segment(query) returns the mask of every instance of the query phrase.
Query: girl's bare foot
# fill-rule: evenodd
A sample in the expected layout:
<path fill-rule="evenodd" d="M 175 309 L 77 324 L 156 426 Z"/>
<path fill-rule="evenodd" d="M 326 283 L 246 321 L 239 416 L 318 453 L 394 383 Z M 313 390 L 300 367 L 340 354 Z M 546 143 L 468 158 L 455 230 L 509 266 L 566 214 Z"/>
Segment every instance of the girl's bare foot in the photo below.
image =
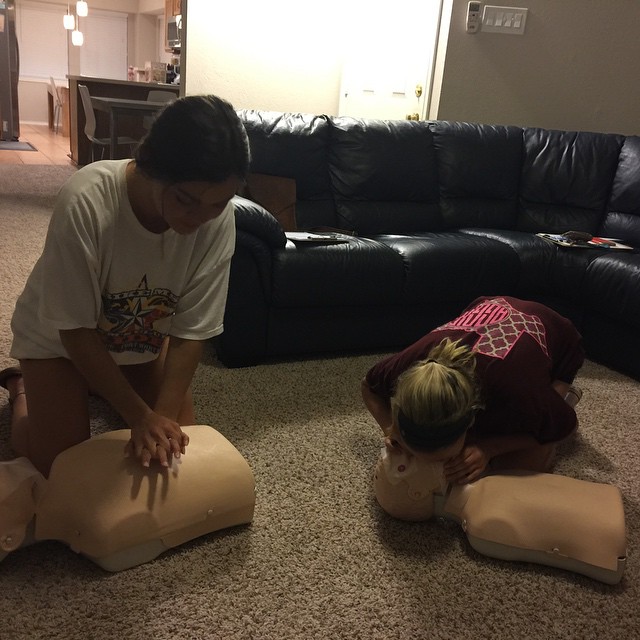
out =
<path fill-rule="evenodd" d="M 23 380 L 21 370 L 17 367 L 8 367 L 1 371 L 0 372 L 0 386 L 1 386 L 9 391 L 9 403 L 12 404 L 16 397 L 25 393 Z"/>

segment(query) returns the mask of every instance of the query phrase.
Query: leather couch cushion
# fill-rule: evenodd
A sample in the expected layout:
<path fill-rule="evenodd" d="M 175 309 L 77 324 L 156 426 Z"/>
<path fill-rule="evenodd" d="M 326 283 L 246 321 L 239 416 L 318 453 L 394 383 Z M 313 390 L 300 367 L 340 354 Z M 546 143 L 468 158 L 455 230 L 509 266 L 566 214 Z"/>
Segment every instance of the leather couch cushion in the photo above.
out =
<path fill-rule="evenodd" d="M 556 298 L 565 299 L 573 304 L 582 304 L 585 271 L 590 262 L 602 254 L 597 249 L 580 249 L 559 247 L 531 233 L 512 230 L 497 230 L 474 228 L 472 229 L 462 229 L 461 232 L 473 235 L 478 235 L 500 241 L 511 247 L 518 256 L 520 264 L 520 276 L 516 291 L 518 297 L 538 299 Z"/>
<path fill-rule="evenodd" d="M 438 206 L 438 193 L 435 156 L 432 133 L 427 122 L 366 120 L 338 117 L 333 120 L 331 147 L 329 156 L 331 180 L 335 196 L 339 227 L 357 230 L 360 235 L 372 235 L 382 233 L 405 233 L 443 228 Z"/>
<path fill-rule="evenodd" d="M 459 231 L 466 234 L 488 238 L 504 243 L 513 249 L 517 255 L 520 263 L 520 271 L 517 289 L 519 293 L 525 291 L 532 294 L 539 293 L 547 286 L 551 275 L 550 271 L 557 247 L 531 233 L 513 230 L 474 228 L 464 228 Z"/>
<path fill-rule="evenodd" d="M 302 114 L 286 114 L 274 112 L 242 110 L 238 112 L 247 132 L 251 149 L 251 171 L 257 173 L 289 177 L 295 179 L 299 197 L 305 198 L 330 196 L 327 156 L 327 150 L 330 131 L 330 127 L 327 117 Z"/>
<path fill-rule="evenodd" d="M 640 253 L 616 252 L 611 251 L 604 255 L 600 255 L 590 262 L 585 276 L 583 301 L 586 313 L 605 317 L 640 329 Z"/>
<path fill-rule="evenodd" d="M 376 236 L 376 240 L 397 252 L 404 264 L 405 275 L 403 302 L 407 304 L 425 304 L 432 300 L 439 305 L 458 300 L 463 306 L 480 295 L 507 294 L 514 291 L 519 278 L 520 266 L 517 254 L 507 245 L 493 239 L 453 232 L 439 232 L 406 236 L 398 235 Z"/>
<path fill-rule="evenodd" d="M 397 253 L 377 242 L 363 238 L 350 238 L 347 243 L 325 245 L 303 244 L 295 245 L 289 240 L 285 249 L 273 253 L 271 301 L 274 307 L 318 307 L 398 304 L 401 300 L 404 281 L 404 263 Z"/>
<path fill-rule="evenodd" d="M 595 234 L 604 219 L 606 206 L 620 151 L 624 138 L 620 136 L 582 132 L 552 131 L 527 127 L 524 131 L 524 156 L 520 191 L 521 199 L 517 228 L 524 231 L 562 232 L 569 230 L 581 230 Z"/>
<path fill-rule="evenodd" d="M 585 278 L 584 299 L 585 311 L 580 330 L 588 347 L 588 356 L 592 359 L 602 362 L 622 372 L 640 379 L 640 344 L 638 340 L 640 329 L 640 254 L 634 253 L 611 252 L 598 257 L 589 264 Z"/>
<path fill-rule="evenodd" d="M 516 223 L 518 190 L 522 155 L 522 130 L 515 127 L 496 126 L 451 122 L 435 122 L 433 126 L 440 192 L 440 202 L 445 227 L 467 227 L 514 228 Z"/>
<path fill-rule="evenodd" d="M 331 193 L 328 166 L 328 147 L 331 127 L 327 116 L 250 110 L 239 110 L 238 114 L 244 125 L 249 138 L 251 150 L 251 172 L 286 177 L 295 180 L 297 193 L 296 218 L 298 228 L 305 229 L 321 225 L 338 227 L 333 197 Z"/>

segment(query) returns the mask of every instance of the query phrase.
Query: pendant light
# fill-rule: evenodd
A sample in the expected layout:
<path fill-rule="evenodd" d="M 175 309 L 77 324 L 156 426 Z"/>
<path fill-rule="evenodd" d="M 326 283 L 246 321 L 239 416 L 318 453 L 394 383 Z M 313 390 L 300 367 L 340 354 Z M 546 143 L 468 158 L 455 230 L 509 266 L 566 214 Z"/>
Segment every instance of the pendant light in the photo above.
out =
<path fill-rule="evenodd" d="M 83 33 L 77 29 L 72 31 L 71 37 L 72 45 L 77 46 L 82 46 L 84 41 Z"/>
<path fill-rule="evenodd" d="M 86 17 L 88 14 L 88 5 L 86 1 L 82 0 L 78 0 L 76 4 L 76 10 L 77 16 L 82 17 Z"/>
<path fill-rule="evenodd" d="M 69 4 L 67 8 L 67 13 L 63 17 L 63 25 L 66 30 L 73 30 L 75 27 L 75 19 L 74 15 L 70 13 Z"/>

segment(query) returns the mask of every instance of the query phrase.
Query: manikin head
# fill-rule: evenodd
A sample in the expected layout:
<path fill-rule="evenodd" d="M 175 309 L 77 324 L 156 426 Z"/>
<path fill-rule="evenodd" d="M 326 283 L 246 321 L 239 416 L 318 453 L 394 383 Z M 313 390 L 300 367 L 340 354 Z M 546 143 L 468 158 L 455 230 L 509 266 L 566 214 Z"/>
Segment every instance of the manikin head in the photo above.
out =
<path fill-rule="evenodd" d="M 396 518 L 415 521 L 427 520 L 434 515 L 434 493 L 444 491 L 443 463 L 457 455 L 463 449 L 467 430 L 473 423 L 479 394 L 474 375 L 475 359 L 469 348 L 456 342 L 445 339 L 431 351 L 426 359 L 417 363 L 398 378 L 395 392 L 391 400 L 392 416 L 392 428 L 385 442 L 385 449 L 378 462 L 374 479 L 374 489 L 378 502 L 386 512 Z"/>

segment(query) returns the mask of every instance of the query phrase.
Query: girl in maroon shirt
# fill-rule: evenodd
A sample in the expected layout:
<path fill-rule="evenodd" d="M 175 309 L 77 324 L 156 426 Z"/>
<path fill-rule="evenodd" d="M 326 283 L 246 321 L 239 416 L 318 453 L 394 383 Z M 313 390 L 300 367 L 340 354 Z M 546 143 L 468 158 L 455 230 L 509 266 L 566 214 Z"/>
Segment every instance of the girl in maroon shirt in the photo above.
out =
<path fill-rule="evenodd" d="M 504 296 L 477 298 L 459 317 L 432 331 L 400 353 L 388 357 L 370 369 L 362 383 L 364 403 L 385 433 L 387 447 L 398 447 L 426 462 L 443 461 L 446 481 L 462 483 L 473 481 L 489 470 L 512 468 L 546 471 L 550 468 L 556 444 L 574 432 L 578 425 L 574 408 L 582 393 L 571 384 L 585 357 L 581 337 L 569 320 L 541 304 Z"/>

